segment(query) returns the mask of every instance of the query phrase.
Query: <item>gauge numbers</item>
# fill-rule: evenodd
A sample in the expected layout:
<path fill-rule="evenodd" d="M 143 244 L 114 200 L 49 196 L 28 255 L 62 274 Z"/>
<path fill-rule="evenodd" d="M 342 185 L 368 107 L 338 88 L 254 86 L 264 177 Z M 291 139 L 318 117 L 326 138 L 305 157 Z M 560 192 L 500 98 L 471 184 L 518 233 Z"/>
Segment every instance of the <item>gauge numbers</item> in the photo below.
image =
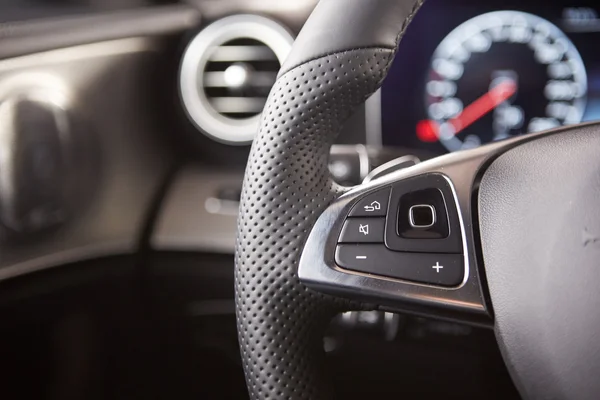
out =
<path fill-rule="evenodd" d="M 576 48 L 563 32 L 550 22 L 535 15 L 514 11 L 500 11 L 480 15 L 464 23 L 451 32 L 438 46 L 433 56 L 426 86 L 426 109 L 429 119 L 417 124 L 417 134 L 420 139 L 427 142 L 439 141 L 450 151 L 476 147 L 482 144 L 524 133 L 540 131 L 581 121 L 586 104 L 587 80 L 584 64 Z"/>

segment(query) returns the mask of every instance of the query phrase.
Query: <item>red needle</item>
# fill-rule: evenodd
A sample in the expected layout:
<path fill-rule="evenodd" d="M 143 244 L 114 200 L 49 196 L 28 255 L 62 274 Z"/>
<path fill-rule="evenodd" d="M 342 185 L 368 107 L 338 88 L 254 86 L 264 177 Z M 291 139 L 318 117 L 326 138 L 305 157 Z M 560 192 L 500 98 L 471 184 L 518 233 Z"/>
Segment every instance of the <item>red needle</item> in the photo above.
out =
<path fill-rule="evenodd" d="M 515 82 L 511 80 L 505 80 L 494 87 L 469 105 L 457 116 L 447 121 L 454 129 L 454 136 L 485 115 L 512 96 L 517 91 L 517 86 Z M 439 125 L 436 121 L 430 120 L 422 120 L 417 125 L 417 135 L 419 139 L 425 142 L 434 142 L 438 140 L 439 136 Z"/>

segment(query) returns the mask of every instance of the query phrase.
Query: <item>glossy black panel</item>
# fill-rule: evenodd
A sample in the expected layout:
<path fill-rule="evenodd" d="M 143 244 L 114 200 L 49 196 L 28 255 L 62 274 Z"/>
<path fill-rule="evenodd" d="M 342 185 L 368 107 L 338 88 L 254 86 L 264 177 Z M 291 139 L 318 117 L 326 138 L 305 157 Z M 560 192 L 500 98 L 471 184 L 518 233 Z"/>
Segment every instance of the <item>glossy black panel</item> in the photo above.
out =
<path fill-rule="evenodd" d="M 336 250 L 336 263 L 345 269 L 387 277 L 435 285 L 452 287 L 460 284 L 464 276 L 464 257 L 459 254 L 430 254 L 397 252 L 389 250 L 385 246 L 376 244 L 358 244 L 356 245 L 339 245 Z"/>
<path fill-rule="evenodd" d="M 390 187 L 374 192 L 364 197 L 354 205 L 348 216 L 355 217 L 382 217 L 386 216 L 389 201 L 390 191 Z"/>
<path fill-rule="evenodd" d="M 400 181 L 392 185 L 392 192 L 388 209 L 388 215 L 385 238 L 385 243 L 388 248 L 395 251 L 449 253 L 462 253 L 462 242 L 458 212 L 451 186 L 448 180 L 442 174 L 427 174 Z M 410 207 L 423 204 L 430 205 L 436 208 L 437 222 L 428 230 L 410 229 Z M 433 194 L 429 193 L 433 189 Z"/>
<path fill-rule="evenodd" d="M 383 243 L 384 239 L 385 222 L 385 218 L 348 218 L 345 223 L 340 236 L 339 243 Z"/>

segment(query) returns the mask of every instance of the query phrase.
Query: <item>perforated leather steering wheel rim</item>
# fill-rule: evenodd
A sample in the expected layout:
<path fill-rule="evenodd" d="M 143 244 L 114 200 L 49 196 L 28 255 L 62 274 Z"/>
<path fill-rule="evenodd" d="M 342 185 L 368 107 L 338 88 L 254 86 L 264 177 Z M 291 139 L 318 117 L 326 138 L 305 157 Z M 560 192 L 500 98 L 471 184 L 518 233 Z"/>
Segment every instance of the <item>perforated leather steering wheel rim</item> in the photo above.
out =
<path fill-rule="evenodd" d="M 323 332 L 334 315 L 345 310 L 371 308 L 366 304 L 354 303 L 314 292 L 300 284 L 297 273 L 301 251 L 311 229 L 321 212 L 345 190 L 331 180 L 328 169 L 329 150 L 344 122 L 354 110 L 379 88 L 388 71 L 403 33 L 422 3 L 414 0 L 322 0 L 305 25 L 281 71 L 268 99 L 262 116 L 258 133 L 253 143 L 244 180 L 238 224 L 235 267 L 236 312 L 243 366 L 251 399 L 283 398 L 290 399 L 330 399 L 332 394 L 327 377 L 322 339 Z"/>

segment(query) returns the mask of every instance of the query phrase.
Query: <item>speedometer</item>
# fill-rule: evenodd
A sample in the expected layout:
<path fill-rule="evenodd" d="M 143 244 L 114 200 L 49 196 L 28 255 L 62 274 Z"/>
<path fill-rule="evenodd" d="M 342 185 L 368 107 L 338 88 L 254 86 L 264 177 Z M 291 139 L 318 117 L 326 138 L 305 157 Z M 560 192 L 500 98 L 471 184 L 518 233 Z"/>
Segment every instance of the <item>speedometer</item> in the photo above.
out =
<path fill-rule="evenodd" d="M 514 11 L 500 11 L 480 15 L 464 23 L 451 32 L 438 46 L 433 56 L 426 86 L 426 108 L 429 119 L 418 123 L 417 133 L 420 140 L 428 142 L 439 141 L 450 151 L 476 147 L 481 144 L 525 133 L 540 131 L 563 125 L 581 122 L 586 103 L 587 79 L 584 65 L 576 48 L 561 30 L 548 21 L 532 14 Z"/>

